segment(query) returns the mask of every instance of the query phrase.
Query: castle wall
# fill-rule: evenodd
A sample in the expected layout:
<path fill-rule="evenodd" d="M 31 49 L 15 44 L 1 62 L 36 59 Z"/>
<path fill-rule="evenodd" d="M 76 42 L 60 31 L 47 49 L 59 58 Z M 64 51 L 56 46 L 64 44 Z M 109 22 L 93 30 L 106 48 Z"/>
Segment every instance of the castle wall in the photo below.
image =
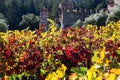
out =
<path fill-rule="evenodd" d="M 78 11 L 77 10 L 73 10 L 63 11 L 62 14 L 63 18 L 60 17 L 62 21 L 59 22 L 62 22 L 62 26 L 64 26 L 64 28 L 72 26 L 75 22 L 79 19 L 83 21 L 84 21 L 85 18 L 94 13 L 95 13 L 95 10 L 90 10 L 82 9 Z"/>
<path fill-rule="evenodd" d="M 47 18 L 48 20 L 49 14 L 47 9 L 44 9 L 40 11 L 40 20 L 39 25 L 47 25 L 48 23 Z"/>
<path fill-rule="evenodd" d="M 80 14 L 71 12 L 67 13 L 65 13 L 67 12 L 63 13 L 63 22 L 64 26 L 69 27 L 73 24 L 75 23 L 73 22 L 75 22 L 79 19 L 79 15 Z"/>
<path fill-rule="evenodd" d="M 120 0 L 114 0 L 114 2 L 115 4 L 120 5 Z"/>
<path fill-rule="evenodd" d="M 110 1 L 108 4 L 108 9 L 110 12 L 115 8 L 113 7 L 118 7 L 116 6 L 120 5 L 120 0 L 112 0 L 114 1 Z"/>
<path fill-rule="evenodd" d="M 59 21 L 61 24 L 61 28 L 71 27 L 79 18 L 81 21 L 84 21 L 84 19 L 92 14 L 96 13 L 96 10 L 92 10 L 91 8 L 90 10 L 79 8 L 81 9 L 75 9 L 74 7 L 74 3 L 70 2 L 61 2 L 59 5 Z"/>

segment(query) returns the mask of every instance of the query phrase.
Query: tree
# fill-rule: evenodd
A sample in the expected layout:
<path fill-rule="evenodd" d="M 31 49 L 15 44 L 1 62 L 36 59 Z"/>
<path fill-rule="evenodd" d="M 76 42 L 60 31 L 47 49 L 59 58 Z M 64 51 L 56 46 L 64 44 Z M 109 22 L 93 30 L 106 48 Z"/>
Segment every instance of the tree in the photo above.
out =
<path fill-rule="evenodd" d="M 97 11 L 98 10 L 100 10 L 107 7 L 107 5 L 105 1 L 104 1 L 100 3 L 96 6 Z"/>
<path fill-rule="evenodd" d="M 8 22 L 6 17 L 5 19 L 5 17 L 1 12 L 0 15 L 0 32 L 6 32 L 8 29 Z"/>
<path fill-rule="evenodd" d="M 90 24 L 96 25 L 97 23 L 95 19 L 94 18 L 95 14 L 90 15 L 89 17 L 85 18 L 84 24 L 87 24 L 85 25 Z M 96 13 L 96 15 L 97 15 L 97 14 Z"/>
<path fill-rule="evenodd" d="M 106 3 L 106 0 L 53 0 L 55 1 L 51 0 L 0 0 L 0 12 L 1 12 L 5 15 L 8 20 L 9 24 L 10 24 L 9 29 L 19 29 L 18 26 L 19 24 L 22 19 L 22 15 L 24 15 L 28 13 L 33 13 L 31 14 L 39 15 L 40 9 L 45 7 L 46 8 L 49 10 L 49 14 L 50 18 L 54 19 L 57 18 L 58 18 L 58 5 L 60 2 L 75 1 L 75 8 L 79 9 L 80 8 L 93 9 L 97 8 L 98 9 L 104 8 L 104 5 L 107 5 L 103 3 Z"/>
<path fill-rule="evenodd" d="M 59 0 L 55 0 L 53 3 L 52 10 L 51 14 L 52 13 L 51 17 L 52 15 L 52 18 L 57 17 L 59 16 L 57 16 L 58 14 L 58 6 L 60 1 Z"/>
<path fill-rule="evenodd" d="M 116 22 L 116 21 L 120 20 L 120 6 L 116 6 L 118 7 L 114 7 L 112 11 L 108 14 L 108 17 L 106 23 L 107 24 L 112 21 Z"/>
<path fill-rule="evenodd" d="M 17 3 L 17 0 L 11 0 L 11 1 L 8 6 L 6 15 L 8 19 L 10 26 L 9 28 L 13 30 L 16 29 L 17 29 L 17 27 L 21 19 L 20 16 L 21 18 L 20 8 L 19 10 L 20 3 Z"/>
<path fill-rule="evenodd" d="M 107 23 L 105 23 L 108 16 L 107 17 L 107 13 L 105 13 L 102 9 L 99 13 L 93 14 L 86 18 L 84 23 L 86 24 L 90 24 L 94 25 L 101 26 L 105 25 Z M 99 30 L 99 27 L 98 28 Z"/>
<path fill-rule="evenodd" d="M 28 15 L 24 15 L 22 16 L 22 20 L 19 24 L 20 28 L 19 26 L 19 29 L 24 29 L 28 27 L 29 26 L 31 30 L 32 28 L 32 30 L 39 27 L 39 17 L 34 15 L 35 14 L 26 14 Z"/>
<path fill-rule="evenodd" d="M 8 26 L 6 21 L 4 19 L 0 19 L 0 32 L 6 32 L 8 30 Z"/>
<path fill-rule="evenodd" d="M 102 26 L 106 24 L 107 17 L 108 17 L 107 13 L 102 10 L 98 13 L 97 12 L 98 15 L 94 17 L 96 21 L 97 25 L 98 26 Z"/>
<path fill-rule="evenodd" d="M 76 23 L 73 24 L 72 27 L 82 27 L 83 23 L 79 18 L 76 22 Z"/>
<path fill-rule="evenodd" d="M 0 14 L 0 19 L 3 19 L 7 21 L 7 17 L 6 19 L 5 17 L 1 12 Z"/>
<path fill-rule="evenodd" d="M 0 12 L 5 13 L 6 9 L 5 11 L 6 7 L 5 4 L 5 0 L 0 0 Z"/>
<path fill-rule="evenodd" d="M 30 13 L 36 13 L 35 2 L 33 0 L 31 1 L 29 7 L 30 5 L 29 12 Z"/>
<path fill-rule="evenodd" d="M 102 7 L 103 8 L 107 7 L 105 2 L 106 2 L 106 0 L 78 0 L 77 2 L 79 3 L 77 3 L 77 8 L 94 9 L 94 8 L 101 8 Z M 99 6 L 98 5 L 99 5 Z M 97 6 L 98 6 L 98 7 Z"/>

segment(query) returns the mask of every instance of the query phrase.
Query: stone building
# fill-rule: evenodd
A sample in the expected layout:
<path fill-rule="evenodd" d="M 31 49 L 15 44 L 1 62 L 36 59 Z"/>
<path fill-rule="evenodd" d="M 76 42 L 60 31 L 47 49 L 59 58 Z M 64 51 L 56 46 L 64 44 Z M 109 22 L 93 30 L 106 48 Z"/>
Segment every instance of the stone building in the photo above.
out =
<path fill-rule="evenodd" d="M 72 2 L 63 2 L 59 3 L 59 11 L 58 9 L 59 13 L 58 11 L 59 15 L 59 19 L 58 22 L 60 22 L 61 28 L 64 28 L 72 26 L 79 18 L 81 21 L 84 21 L 84 19 L 92 14 L 99 12 L 98 11 L 94 9 L 90 9 L 90 10 L 79 8 L 81 9 L 75 9 L 74 7 L 74 3 Z M 44 9 L 40 10 L 40 20 L 39 25 L 44 24 L 44 25 L 48 25 L 47 17 L 48 18 L 49 18 L 49 14 L 47 9 L 43 8 Z M 108 6 L 107 10 L 110 11 L 115 7 L 119 5 L 120 5 L 120 0 L 112 0 L 108 2 Z"/>
<path fill-rule="evenodd" d="M 120 5 L 120 0 L 114 0 L 115 4 Z"/>
<path fill-rule="evenodd" d="M 118 7 L 116 6 L 120 5 L 120 0 L 112 0 L 108 2 L 108 11 L 111 11 L 115 8 L 113 7 Z"/>
<path fill-rule="evenodd" d="M 47 9 L 45 8 L 44 8 L 40 10 L 40 20 L 39 25 L 48 25 L 48 21 L 47 20 L 49 17 L 49 13 Z"/>
<path fill-rule="evenodd" d="M 91 10 L 83 9 L 79 8 L 81 9 L 75 9 L 74 7 L 74 3 L 70 2 L 63 2 L 59 4 L 59 20 L 61 24 L 61 28 L 64 28 L 72 26 L 75 22 L 79 19 L 83 21 L 84 21 L 85 18 L 94 13 L 96 13 L 96 10 L 92 10 L 91 8 Z"/>

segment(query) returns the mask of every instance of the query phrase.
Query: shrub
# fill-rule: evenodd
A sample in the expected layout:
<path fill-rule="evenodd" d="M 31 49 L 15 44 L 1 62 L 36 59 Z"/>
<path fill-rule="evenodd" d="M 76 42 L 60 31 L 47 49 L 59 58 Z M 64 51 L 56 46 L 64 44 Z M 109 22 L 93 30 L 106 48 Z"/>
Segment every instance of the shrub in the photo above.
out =
<path fill-rule="evenodd" d="M 108 18 L 107 19 L 106 24 L 112 21 L 116 22 L 116 21 L 120 20 L 120 6 L 116 6 L 118 7 L 114 7 L 112 11 L 108 14 Z"/>
<path fill-rule="evenodd" d="M 88 25 L 85 29 L 84 27 L 80 28 L 69 28 L 62 30 L 57 30 L 56 24 L 53 20 L 47 19 L 52 23 L 47 32 L 43 31 L 44 26 L 41 26 L 38 30 L 32 31 L 28 29 L 23 30 L 19 31 L 17 30 L 11 31 L 7 31 L 7 33 L 0 33 L 0 72 L 5 74 L 4 78 L 9 78 L 11 79 L 16 78 L 28 80 L 33 79 L 31 80 L 38 79 L 44 80 L 51 79 L 61 79 L 65 78 L 74 79 L 94 80 L 98 79 L 99 80 L 106 79 L 104 80 L 110 79 L 114 80 L 119 77 L 120 73 L 120 26 L 119 28 L 120 22 L 114 22 L 110 23 L 104 27 L 100 27 L 98 31 L 95 26 L 91 25 Z"/>
<path fill-rule="evenodd" d="M 22 21 L 19 23 L 20 29 L 24 29 L 28 27 L 29 26 L 31 30 L 32 28 L 32 30 L 39 27 L 39 17 L 34 15 L 35 14 L 26 14 L 28 15 L 23 15 L 22 17 Z"/>
<path fill-rule="evenodd" d="M 8 30 L 8 26 L 5 20 L 4 19 L 0 19 L 0 32 L 6 32 Z"/>
<path fill-rule="evenodd" d="M 87 24 L 97 25 L 98 27 L 101 26 L 105 25 L 107 23 L 105 23 L 107 18 L 107 14 L 103 11 L 101 10 L 99 13 L 93 14 L 86 18 L 84 23 Z"/>

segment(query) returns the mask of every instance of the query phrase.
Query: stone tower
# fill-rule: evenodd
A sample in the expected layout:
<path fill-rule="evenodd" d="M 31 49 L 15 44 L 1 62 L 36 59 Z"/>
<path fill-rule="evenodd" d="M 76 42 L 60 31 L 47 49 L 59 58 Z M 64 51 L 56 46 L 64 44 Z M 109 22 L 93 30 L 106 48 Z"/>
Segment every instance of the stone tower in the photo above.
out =
<path fill-rule="evenodd" d="M 120 5 L 120 0 L 114 0 L 114 2 L 116 5 Z"/>
<path fill-rule="evenodd" d="M 112 0 L 108 2 L 108 10 L 111 11 L 112 11 L 113 8 L 119 5 L 120 5 L 120 0 Z"/>
<path fill-rule="evenodd" d="M 39 26 L 42 25 L 47 25 L 48 23 L 47 18 L 48 20 L 49 15 L 48 10 L 45 8 L 44 8 L 40 10 L 40 19 Z"/>
<path fill-rule="evenodd" d="M 65 28 L 70 27 L 79 19 L 83 21 L 84 21 L 85 18 L 94 13 L 95 13 L 95 10 L 90 10 L 79 8 L 81 9 L 75 9 L 74 7 L 74 3 L 72 2 L 63 2 L 59 4 L 59 21 L 61 25 L 61 28 Z"/>
<path fill-rule="evenodd" d="M 59 21 L 61 25 L 61 28 L 63 28 L 65 24 L 65 19 L 66 21 L 65 17 L 65 13 L 67 10 L 67 12 L 71 10 L 73 10 L 74 6 L 75 5 L 71 2 L 63 2 L 59 3 Z"/>

